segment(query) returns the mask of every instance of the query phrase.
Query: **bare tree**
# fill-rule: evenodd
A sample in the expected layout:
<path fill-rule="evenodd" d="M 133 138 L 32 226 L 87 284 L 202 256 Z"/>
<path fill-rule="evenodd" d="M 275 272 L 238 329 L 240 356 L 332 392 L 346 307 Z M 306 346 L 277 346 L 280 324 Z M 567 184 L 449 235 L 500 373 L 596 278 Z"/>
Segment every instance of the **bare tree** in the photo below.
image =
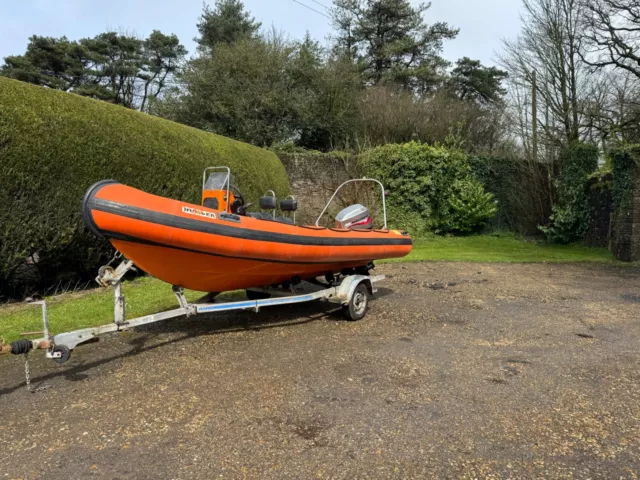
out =
<path fill-rule="evenodd" d="M 365 91 L 358 103 L 357 114 L 356 140 L 359 145 L 378 145 L 388 143 L 402 143 L 414 140 L 430 143 L 438 143 L 443 144 L 460 143 L 469 151 L 492 151 L 503 147 L 509 142 L 505 135 L 507 129 L 502 101 L 494 105 L 485 106 L 451 97 L 445 90 L 428 97 L 420 97 L 398 88 L 388 87 L 373 87 Z"/>
<path fill-rule="evenodd" d="M 510 78 L 507 83 L 508 89 L 507 102 L 507 108 L 506 110 L 511 134 L 524 151 L 526 158 L 532 158 L 532 134 L 531 129 L 532 123 L 531 118 L 532 114 L 531 109 L 531 85 L 520 79 Z"/>
<path fill-rule="evenodd" d="M 588 79 L 581 59 L 580 16 L 581 7 L 578 0 L 524 0 L 523 31 L 517 40 L 504 42 L 505 53 L 501 56 L 501 63 L 507 70 L 511 79 L 522 89 L 527 85 L 531 88 L 534 70 L 537 75 L 538 115 L 545 118 L 536 118 L 543 132 L 542 143 L 557 145 L 580 139 L 581 105 L 582 98 Z M 518 99 L 525 100 L 521 91 Z"/>
<path fill-rule="evenodd" d="M 615 141 L 640 142 L 640 79 L 625 71 L 621 72 L 608 67 L 597 68 L 593 73 L 593 77 L 583 109 L 584 114 L 581 128 L 587 139 L 600 145 L 603 150 L 607 150 L 610 143 Z"/>
<path fill-rule="evenodd" d="M 640 78 L 640 2 L 636 0 L 581 0 L 584 26 L 584 37 L 588 46 L 582 55 L 583 60 L 590 65 L 598 67 L 613 67 L 624 70 Z"/>

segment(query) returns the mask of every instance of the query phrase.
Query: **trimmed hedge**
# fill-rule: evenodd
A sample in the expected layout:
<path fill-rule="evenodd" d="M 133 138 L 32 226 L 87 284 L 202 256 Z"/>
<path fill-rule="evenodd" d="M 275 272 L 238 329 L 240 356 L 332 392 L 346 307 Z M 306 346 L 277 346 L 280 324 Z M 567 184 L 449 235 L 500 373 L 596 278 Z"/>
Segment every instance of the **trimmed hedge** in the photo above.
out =
<path fill-rule="evenodd" d="M 199 203 L 203 168 L 212 165 L 226 165 L 231 168 L 237 183 L 247 199 L 256 199 L 268 189 L 274 189 L 281 199 L 289 192 L 288 178 L 282 164 L 272 152 L 121 107 L 0 77 L 0 296 L 21 296 L 33 289 L 95 274 L 95 268 L 107 259 L 112 252 L 111 245 L 89 233 L 82 222 L 81 204 L 84 193 L 94 182 L 108 178 L 163 196 Z"/>

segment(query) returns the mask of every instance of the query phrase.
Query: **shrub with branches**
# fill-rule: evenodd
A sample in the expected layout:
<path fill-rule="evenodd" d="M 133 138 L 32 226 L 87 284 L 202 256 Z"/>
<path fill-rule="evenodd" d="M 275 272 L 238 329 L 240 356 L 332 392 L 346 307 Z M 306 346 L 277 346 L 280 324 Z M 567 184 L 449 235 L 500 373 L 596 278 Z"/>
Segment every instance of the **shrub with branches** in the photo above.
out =
<path fill-rule="evenodd" d="M 380 179 L 389 189 L 389 200 L 390 210 L 393 214 L 391 225 L 396 227 L 409 229 L 414 235 L 428 230 L 437 233 L 465 233 L 475 231 L 484 226 L 489 219 L 495 215 L 497 208 L 492 194 L 485 192 L 481 184 L 472 176 L 468 155 L 462 151 L 440 146 L 436 147 L 416 142 L 410 142 L 405 144 L 391 144 L 375 148 L 364 153 L 359 158 L 359 164 L 367 175 Z"/>

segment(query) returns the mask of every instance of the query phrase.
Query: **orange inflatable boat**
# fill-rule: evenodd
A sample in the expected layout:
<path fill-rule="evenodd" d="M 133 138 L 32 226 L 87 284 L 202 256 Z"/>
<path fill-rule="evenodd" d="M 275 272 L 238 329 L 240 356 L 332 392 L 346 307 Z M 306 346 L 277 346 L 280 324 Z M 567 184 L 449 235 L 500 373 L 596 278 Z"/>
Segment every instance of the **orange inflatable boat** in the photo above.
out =
<path fill-rule="evenodd" d="M 229 169 L 225 167 L 211 167 L 204 174 L 202 206 L 153 195 L 111 180 L 99 181 L 87 191 L 83 204 L 84 219 L 90 231 L 109 240 L 123 255 L 149 274 L 173 285 L 205 292 L 217 292 L 281 284 L 352 271 L 365 274 L 376 259 L 403 257 L 411 251 L 412 241 L 406 233 L 386 228 L 386 209 L 383 229 L 374 229 L 367 209 L 360 205 L 351 206 L 336 217 L 336 228 L 313 225 L 296 225 L 288 218 L 275 216 L 278 204 L 274 194 L 260 199 L 261 212 L 248 213 L 243 197 L 235 186 Z M 298 204 L 293 198 L 278 202 L 281 210 L 295 213 Z M 382 189 L 382 199 L 384 207 L 384 190 L 379 182 L 375 181 Z"/>

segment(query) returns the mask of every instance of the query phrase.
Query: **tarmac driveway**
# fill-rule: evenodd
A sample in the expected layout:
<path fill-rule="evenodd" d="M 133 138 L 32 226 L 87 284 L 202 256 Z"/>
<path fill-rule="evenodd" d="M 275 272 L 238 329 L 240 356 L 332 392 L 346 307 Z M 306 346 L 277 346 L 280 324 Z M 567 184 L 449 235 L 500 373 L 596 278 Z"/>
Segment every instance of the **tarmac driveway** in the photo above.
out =
<path fill-rule="evenodd" d="M 546 477 L 635 478 L 640 474 L 640 272 L 637 268 L 596 265 L 418 263 L 386 265 L 375 270 L 388 275 L 366 318 L 359 322 L 347 322 L 328 305 L 318 303 L 173 321 L 143 329 L 106 336 L 98 343 L 78 347 L 69 362 L 60 366 L 45 359 L 41 351 L 30 354 L 33 385 L 51 387 L 31 395 L 25 387 L 22 357 L 0 359 L 0 478 L 379 478 L 457 477 L 535 478 Z"/>

